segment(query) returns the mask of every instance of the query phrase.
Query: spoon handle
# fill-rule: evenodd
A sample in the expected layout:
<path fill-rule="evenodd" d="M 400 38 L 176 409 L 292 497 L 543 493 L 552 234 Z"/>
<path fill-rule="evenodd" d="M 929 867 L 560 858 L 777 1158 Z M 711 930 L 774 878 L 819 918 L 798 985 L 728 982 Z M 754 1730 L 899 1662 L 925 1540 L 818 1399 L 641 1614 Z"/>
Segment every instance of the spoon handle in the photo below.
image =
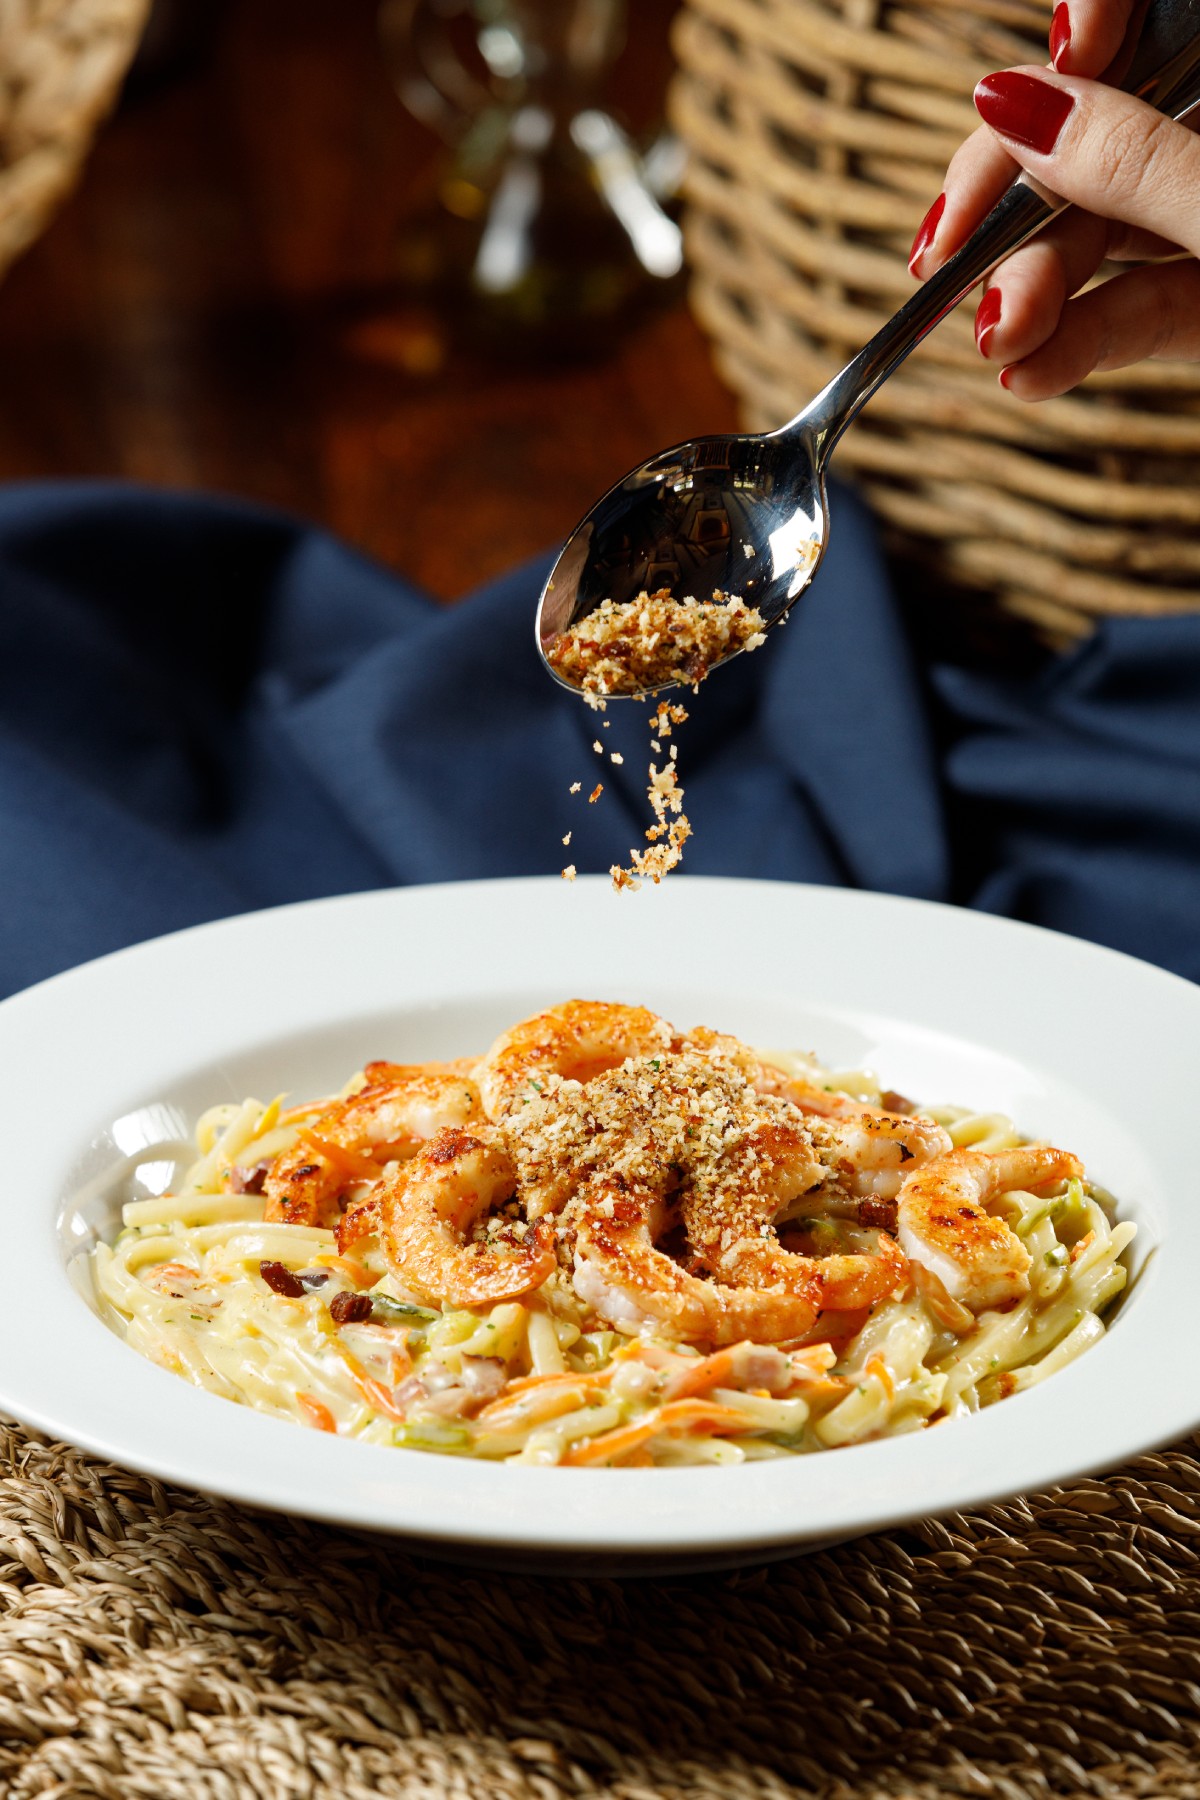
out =
<path fill-rule="evenodd" d="M 822 463 L 859 410 L 924 337 L 1004 259 L 1068 206 L 1066 202 L 1024 174 L 1017 177 L 968 240 L 894 315 L 838 375 L 776 437 L 799 431 L 809 440 L 816 463 Z M 1137 14 L 1124 48 L 1109 73 L 1125 72 L 1114 84 L 1180 121 L 1200 107 L 1200 0 L 1152 0 L 1139 19 Z"/>

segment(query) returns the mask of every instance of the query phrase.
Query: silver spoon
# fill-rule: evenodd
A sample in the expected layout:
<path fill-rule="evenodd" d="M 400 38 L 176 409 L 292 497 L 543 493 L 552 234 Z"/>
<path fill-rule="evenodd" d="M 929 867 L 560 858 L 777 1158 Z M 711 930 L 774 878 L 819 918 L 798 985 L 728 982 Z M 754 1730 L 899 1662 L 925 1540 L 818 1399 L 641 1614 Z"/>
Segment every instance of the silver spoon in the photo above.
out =
<path fill-rule="evenodd" d="M 557 635 L 609 597 L 618 604 L 665 586 L 677 598 L 709 599 L 715 591 L 739 595 L 759 610 L 770 627 L 782 620 L 816 572 L 828 543 L 826 474 L 832 450 L 860 409 L 925 336 L 1003 260 L 1068 205 L 1022 173 L 958 252 L 914 294 L 841 372 L 792 421 L 770 434 L 699 438 L 659 453 L 626 476 L 601 499 L 572 534 L 556 562 L 539 600 L 535 633 L 542 658 Z M 1180 120 L 1200 106 L 1200 0 L 1151 0 L 1135 37 L 1126 42 L 1127 72 L 1117 85 Z M 577 686 L 546 661 L 554 678 L 573 690 Z"/>

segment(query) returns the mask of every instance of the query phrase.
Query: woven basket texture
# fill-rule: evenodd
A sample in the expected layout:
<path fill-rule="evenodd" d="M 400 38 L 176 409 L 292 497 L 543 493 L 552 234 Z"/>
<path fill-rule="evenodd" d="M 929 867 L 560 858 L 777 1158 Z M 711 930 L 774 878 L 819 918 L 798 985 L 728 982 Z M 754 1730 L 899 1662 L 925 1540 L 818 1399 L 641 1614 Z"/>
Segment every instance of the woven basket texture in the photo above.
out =
<path fill-rule="evenodd" d="M 1144 1458 L 1112 1476 L 747 1572 L 630 1582 L 472 1573 L 415 1557 L 389 1541 L 265 1515 L 163 1486 L 0 1423 L 0 1793 L 10 1800 L 362 1800 L 375 1794 L 409 1800 L 759 1800 L 818 1795 L 824 1800 L 1050 1800 L 1050 1796 L 1198 1800 L 1200 1785 L 1200 1441 Z"/>
<path fill-rule="evenodd" d="M 774 427 L 799 409 L 913 291 L 905 262 L 916 227 L 940 189 L 948 158 L 978 122 L 969 96 L 981 74 L 1018 61 L 1045 62 L 1050 0 L 685 0 L 675 36 L 679 70 L 672 97 L 673 119 L 692 153 L 687 230 L 695 306 L 751 429 Z M 1192 610 L 1200 603 L 1200 369 L 1165 360 L 1096 376 L 1071 395 L 1031 408 L 1006 397 L 974 348 L 970 302 L 942 324 L 882 390 L 839 448 L 839 468 L 855 471 L 898 548 L 951 590 L 989 595 L 1055 643 L 1079 637 L 1101 616 Z"/>
<path fill-rule="evenodd" d="M 149 0 L 0 0 L 0 273 L 37 237 L 75 182 L 97 126 L 114 101 L 144 25 Z"/>

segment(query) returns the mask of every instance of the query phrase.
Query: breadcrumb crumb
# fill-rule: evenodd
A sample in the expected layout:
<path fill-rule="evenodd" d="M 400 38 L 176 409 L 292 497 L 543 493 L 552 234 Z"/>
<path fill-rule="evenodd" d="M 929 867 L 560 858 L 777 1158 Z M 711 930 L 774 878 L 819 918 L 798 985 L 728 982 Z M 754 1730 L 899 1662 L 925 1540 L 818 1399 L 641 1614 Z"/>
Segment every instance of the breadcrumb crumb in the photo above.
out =
<path fill-rule="evenodd" d="M 562 839 L 562 843 L 564 847 L 569 846 L 573 833 L 569 831 Z"/>
<path fill-rule="evenodd" d="M 715 592 L 710 603 L 676 599 L 664 588 L 622 604 L 606 601 L 559 636 L 546 652 L 552 666 L 582 691 L 584 699 L 594 710 L 605 710 L 607 695 L 641 693 L 668 683 L 687 682 L 695 693 L 713 665 L 739 649 L 753 650 L 765 641 L 765 620 L 739 597 Z M 677 746 L 671 743 L 666 765 L 649 764 L 648 798 L 655 822 L 646 831 L 647 849 L 630 851 L 630 868 L 615 865 L 609 870 L 615 890 L 637 889 L 645 878 L 657 883 L 679 864 L 692 828 L 682 810 L 683 796 L 676 769 Z M 651 747 L 656 756 L 662 756 L 663 743 L 689 715 L 683 705 L 661 699 L 650 718 Z M 624 756 L 614 751 L 609 758 L 614 765 L 623 766 Z M 588 799 L 593 804 L 604 790 L 598 783 Z M 594 752 L 604 754 L 600 739 L 593 741 Z"/>
<path fill-rule="evenodd" d="M 561 871 L 562 879 L 572 883 L 576 880 L 577 870 L 575 864 L 569 864 Z"/>
<path fill-rule="evenodd" d="M 588 804 L 595 804 L 604 791 L 603 784 L 597 783 L 588 797 Z"/>
<path fill-rule="evenodd" d="M 572 795 L 581 791 L 581 782 L 577 781 L 570 785 L 569 791 Z"/>

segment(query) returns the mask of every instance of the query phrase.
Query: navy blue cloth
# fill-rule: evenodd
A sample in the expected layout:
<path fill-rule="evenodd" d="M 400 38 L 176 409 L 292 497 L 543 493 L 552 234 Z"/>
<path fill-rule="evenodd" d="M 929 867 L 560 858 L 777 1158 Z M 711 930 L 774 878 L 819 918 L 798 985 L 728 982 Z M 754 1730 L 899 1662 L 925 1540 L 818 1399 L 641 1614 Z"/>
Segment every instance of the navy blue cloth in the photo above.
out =
<path fill-rule="evenodd" d="M 0 490 L 0 994 L 81 960 L 187 924 L 309 896 L 435 880 L 606 868 L 643 840 L 649 732 L 645 708 L 616 703 L 606 726 L 544 675 L 532 646 L 532 615 L 546 563 L 520 569 L 453 608 L 443 608 L 313 528 L 236 502 L 103 484 L 57 484 Z M 962 902 L 1092 937 L 1200 979 L 1200 618 L 1112 622 L 1084 649 L 1022 684 L 917 664 L 864 508 L 839 490 L 832 548 L 816 586 L 764 651 L 740 659 L 705 685 L 678 740 L 691 820 L 688 871 L 817 881 Z M 584 798 L 598 779 L 606 792 L 594 807 Z"/>

